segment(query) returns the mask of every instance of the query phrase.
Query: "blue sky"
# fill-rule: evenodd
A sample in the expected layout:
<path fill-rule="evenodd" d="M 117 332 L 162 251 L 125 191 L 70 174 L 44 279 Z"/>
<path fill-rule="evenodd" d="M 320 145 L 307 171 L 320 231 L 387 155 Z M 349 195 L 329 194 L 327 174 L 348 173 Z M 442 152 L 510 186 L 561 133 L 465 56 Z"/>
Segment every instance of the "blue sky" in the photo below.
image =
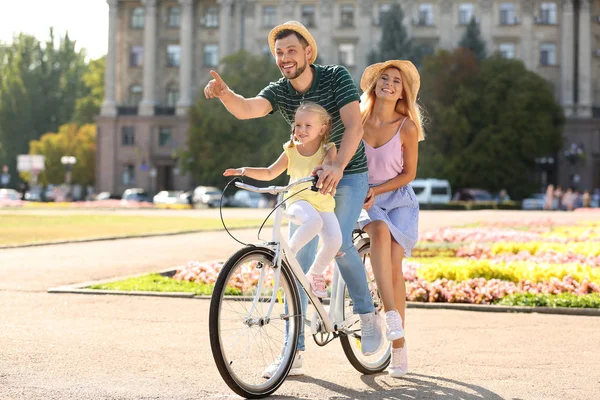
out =
<path fill-rule="evenodd" d="M 83 47 L 87 49 L 89 58 L 98 58 L 106 53 L 108 40 L 108 6 L 105 0 L 0 0 L 0 42 L 11 42 L 14 35 L 20 32 L 31 34 L 42 40 L 48 38 L 49 27 L 54 27 L 57 34 L 62 36 L 67 30 L 71 38 L 77 41 L 78 48 Z"/>

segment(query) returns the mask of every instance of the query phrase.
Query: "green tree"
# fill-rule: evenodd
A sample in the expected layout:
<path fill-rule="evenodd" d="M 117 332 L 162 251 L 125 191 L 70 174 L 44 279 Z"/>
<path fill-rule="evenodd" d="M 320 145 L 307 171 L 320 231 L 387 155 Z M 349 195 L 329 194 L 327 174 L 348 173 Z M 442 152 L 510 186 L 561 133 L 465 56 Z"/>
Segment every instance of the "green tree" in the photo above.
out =
<path fill-rule="evenodd" d="M 188 133 L 188 150 L 183 156 L 184 169 L 190 172 L 196 181 L 202 184 L 223 186 L 228 180 L 221 175 L 226 168 L 246 166 L 269 166 L 282 151 L 282 145 L 290 136 L 290 128 L 279 115 L 241 121 L 228 112 L 221 102 L 215 99 L 208 100 L 201 95 L 194 108 L 190 110 L 190 127 Z M 270 56 L 256 56 L 244 51 L 240 51 L 222 60 L 220 67 L 222 79 L 236 92 L 246 97 L 254 97 L 270 82 L 281 78 L 281 73 Z M 279 182 L 286 178 L 281 177 Z"/>
<path fill-rule="evenodd" d="M 535 158 L 549 155 L 561 148 L 562 127 L 564 123 L 563 111 L 554 96 L 549 83 L 535 73 L 527 70 L 521 61 L 505 59 L 499 56 L 490 57 L 478 65 L 473 53 L 458 48 L 455 53 L 441 52 L 426 61 L 422 73 L 423 90 L 422 99 L 427 108 L 431 121 L 427 130 L 427 136 L 420 149 L 419 176 L 444 178 L 449 180 L 454 188 L 469 187 L 480 187 L 494 192 L 506 188 L 513 198 L 520 198 L 534 192 L 538 186 L 534 179 Z"/>
<path fill-rule="evenodd" d="M 57 133 L 47 133 L 41 136 L 39 140 L 34 140 L 30 142 L 30 149 L 29 154 L 37 154 L 45 156 L 45 171 L 41 172 L 38 177 L 38 182 L 43 185 L 52 184 L 60 184 L 64 182 L 65 178 L 65 171 L 64 167 L 61 163 L 61 157 L 67 155 L 75 156 L 78 159 L 72 171 L 72 181 L 74 184 L 89 185 L 93 185 L 95 180 L 96 132 L 96 126 L 92 124 L 88 124 L 81 126 L 70 123 L 61 126 Z M 21 174 L 23 179 L 29 181 L 30 177 L 28 172 Z"/>
<path fill-rule="evenodd" d="M 413 41 L 409 36 L 403 23 L 404 13 L 400 4 L 394 2 L 390 11 L 383 14 L 381 18 L 381 29 L 384 33 L 379 44 L 379 49 L 371 51 L 368 57 L 369 64 L 395 59 L 405 59 L 410 60 L 418 66 L 421 60 L 421 50 L 414 45 Z"/>
<path fill-rule="evenodd" d="M 105 57 L 90 61 L 84 74 L 82 79 L 85 86 L 85 90 L 86 94 L 76 100 L 75 109 L 73 117 L 73 122 L 80 124 L 84 124 L 93 123 L 100 112 L 101 105 L 104 99 L 104 85 L 105 63 Z"/>
<path fill-rule="evenodd" d="M 11 171 L 15 171 L 16 155 L 28 153 L 29 141 L 38 139 L 44 132 L 56 132 L 61 125 L 71 120 L 74 113 L 76 100 L 87 92 L 82 78 L 86 69 L 84 50 L 76 51 L 74 41 L 69 38 L 68 33 L 57 41 L 52 29 L 48 38 L 44 43 L 29 35 L 23 34 L 16 36 L 11 44 L 0 46 L 0 140 L 3 149 L 0 162 L 8 164 Z M 12 185 L 17 184 L 13 179 Z"/>
<path fill-rule="evenodd" d="M 479 24 L 476 21 L 474 17 L 472 17 L 470 22 L 467 26 L 465 33 L 461 39 L 459 43 L 459 47 L 469 49 L 474 52 L 478 60 L 481 61 L 487 57 L 486 46 L 484 41 L 481 36 Z"/>

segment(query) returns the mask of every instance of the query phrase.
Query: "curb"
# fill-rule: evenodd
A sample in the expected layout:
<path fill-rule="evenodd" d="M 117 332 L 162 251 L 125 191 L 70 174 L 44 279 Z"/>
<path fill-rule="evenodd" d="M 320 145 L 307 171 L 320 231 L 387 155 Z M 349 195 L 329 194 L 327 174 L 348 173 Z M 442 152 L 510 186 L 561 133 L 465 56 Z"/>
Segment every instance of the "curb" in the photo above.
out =
<path fill-rule="evenodd" d="M 191 233 L 208 232 L 218 231 L 216 230 L 194 230 L 160 233 L 144 234 L 124 236 L 101 237 L 97 238 L 77 239 L 57 241 L 24 244 L 20 245 L 0 245 L 0 250 L 9 249 L 33 247 L 66 244 L 73 244 L 90 242 L 115 240 L 126 239 L 145 238 L 149 237 L 178 235 Z"/>
<path fill-rule="evenodd" d="M 422 309 L 434 309 L 468 311 L 481 312 L 512 313 L 533 313 L 559 315 L 582 316 L 596 316 L 600 317 L 600 309 L 587 308 L 543 307 L 508 306 L 468 304 L 460 303 L 438 303 L 406 302 L 407 308 Z M 151 297 L 184 298 L 202 300 L 210 300 L 212 296 L 206 295 L 196 295 L 192 293 L 176 292 L 121 291 L 113 290 L 103 290 L 87 289 L 87 287 L 98 284 L 108 283 L 147 275 L 150 273 L 141 273 L 138 274 L 102 280 L 85 282 L 48 289 L 47 293 L 64 294 L 118 295 L 123 296 L 144 296 Z M 170 268 L 155 272 L 164 276 L 173 276 L 177 270 Z M 329 304 L 329 297 L 323 300 L 323 304 Z"/>
<path fill-rule="evenodd" d="M 78 239 L 58 241 L 48 242 L 33 243 L 18 245 L 0 245 L 0 250 L 22 248 L 45 246 L 67 244 L 74 244 L 90 242 L 107 241 L 128 239 L 144 238 L 162 236 L 170 236 L 188 234 L 210 232 L 217 232 L 224 231 L 224 229 L 214 229 L 192 230 L 179 231 L 162 233 L 141 234 L 137 235 L 122 236 L 104 237 L 96 238 Z M 249 229 L 255 229 L 259 227 L 259 225 L 253 226 L 234 228 L 227 228 L 231 231 Z"/>

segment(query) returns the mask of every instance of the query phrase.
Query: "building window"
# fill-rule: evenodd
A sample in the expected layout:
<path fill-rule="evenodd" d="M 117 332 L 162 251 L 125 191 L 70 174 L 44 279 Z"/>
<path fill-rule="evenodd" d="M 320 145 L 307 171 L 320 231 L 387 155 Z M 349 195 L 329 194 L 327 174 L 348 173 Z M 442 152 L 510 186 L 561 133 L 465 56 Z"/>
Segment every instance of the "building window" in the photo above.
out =
<path fill-rule="evenodd" d="M 131 47 L 130 52 L 130 67 L 139 67 L 143 66 L 143 59 L 144 55 L 143 50 L 143 46 L 137 45 Z"/>
<path fill-rule="evenodd" d="M 180 94 L 179 89 L 177 86 L 173 85 L 169 85 L 167 88 L 167 105 L 170 107 L 176 107 L 177 104 L 179 100 Z"/>
<path fill-rule="evenodd" d="M 132 9 L 131 16 L 131 28 L 137 29 L 141 29 L 144 28 L 144 8 L 140 7 L 136 7 Z"/>
<path fill-rule="evenodd" d="M 433 24 L 433 5 L 431 4 L 420 4 L 419 7 L 417 23 L 417 25 L 424 26 L 432 26 Z"/>
<path fill-rule="evenodd" d="M 168 61 L 167 63 L 169 67 L 178 67 L 180 66 L 181 58 L 181 49 L 180 45 L 168 45 L 167 48 L 167 57 Z"/>
<path fill-rule="evenodd" d="M 468 25 L 473 17 L 473 4 L 469 3 L 463 3 L 459 5 L 459 24 L 462 25 Z"/>
<path fill-rule="evenodd" d="M 499 46 L 499 51 L 503 58 L 510 59 L 516 58 L 515 57 L 515 44 L 513 43 L 501 43 Z"/>
<path fill-rule="evenodd" d="M 351 4 L 342 4 L 341 7 L 340 22 L 340 26 L 343 27 L 354 27 L 354 6 Z"/>
<path fill-rule="evenodd" d="M 179 7 L 170 7 L 168 10 L 168 27 L 171 28 L 180 28 L 181 20 L 181 8 Z"/>
<path fill-rule="evenodd" d="M 159 130 L 159 138 L 158 136 L 159 143 L 159 147 L 166 147 L 171 145 L 172 143 L 172 128 L 168 127 L 160 127 Z"/>
<path fill-rule="evenodd" d="M 344 44 L 340 44 L 338 48 L 339 58 L 339 63 L 347 67 L 351 67 L 355 66 L 355 45 L 350 43 L 346 43 Z"/>
<path fill-rule="evenodd" d="M 500 25 L 514 25 L 518 23 L 518 20 L 516 16 L 515 9 L 515 3 L 501 3 L 500 6 Z"/>
<path fill-rule="evenodd" d="M 219 26 L 219 12 L 218 7 L 212 6 L 210 6 L 206 8 L 204 19 L 204 25 L 205 27 L 216 28 Z"/>
<path fill-rule="evenodd" d="M 130 52 L 130 67 L 139 67 L 143 66 L 143 56 L 144 58 L 143 50 L 143 46 L 136 45 L 131 47 Z"/>
<path fill-rule="evenodd" d="M 555 44 L 551 43 L 544 43 L 546 44 L 541 44 L 540 53 L 541 58 L 540 61 L 542 65 L 551 66 L 556 64 L 556 48 Z"/>
<path fill-rule="evenodd" d="M 315 15 L 315 6 L 313 5 L 303 5 L 302 8 L 302 23 L 307 27 L 314 27 L 316 26 Z"/>
<path fill-rule="evenodd" d="M 557 22 L 557 7 L 556 3 L 542 3 L 540 7 L 540 13 L 539 17 L 536 17 L 536 22 L 540 24 L 550 24 L 555 25 Z"/>
<path fill-rule="evenodd" d="M 122 184 L 125 185 L 131 185 L 135 184 L 135 166 L 130 164 L 128 164 L 123 166 L 122 175 Z"/>
<path fill-rule="evenodd" d="M 204 45 L 204 66 L 213 67 L 218 65 L 218 45 Z"/>
<path fill-rule="evenodd" d="M 135 144 L 135 134 L 134 127 L 132 126 L 123 126 L 122 129 L 122 146 L 134 146 Z"/>
<path fill-rule="evenodd" d="M 382 25 L 385 17 L 391 10 L 391 4 L 387 3 L 383 4 L 379 4 L 376 17 L 375 16 L 374 25 L 378 26 Z"/>
<path fill-rule="evenodd" d="M 138 106 L 142 98 L 142 87 L 138 84 L 134 84 L 130 86 L 129 95 L 129 99 L 128 104 L 131 106 Z"/>
<path fill-rule="evenodd" d="M 276 24 L 276 20 L 277 16 L 276 7 L 274 6 L 263 6 L 263 9 L 262 24 L 264 28 L 271 28 L 275 26 Z"/>

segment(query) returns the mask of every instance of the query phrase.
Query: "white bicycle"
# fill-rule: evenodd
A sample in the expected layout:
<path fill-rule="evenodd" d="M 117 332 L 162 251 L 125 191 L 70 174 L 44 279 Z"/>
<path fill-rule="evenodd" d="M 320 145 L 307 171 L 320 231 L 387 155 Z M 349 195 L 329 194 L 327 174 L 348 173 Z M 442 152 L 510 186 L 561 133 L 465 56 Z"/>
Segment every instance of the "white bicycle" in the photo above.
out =
<path fill-rule="evenodd" d="M 334 271 L 328 308 L 312 292 L 301 267 L 290 251 L 286 236 L 281 231 L 282 220 L 287 216 L 282 207 L 276 207 L 271 241 L 243 247 L 229 258 L 220 271 L 211 299 L 209 319 L 210 342 L 214 360 L 223 379 L 234 392 L 246 398 L 259 398 L 268 396 L 275 392 L 285 380 L 292 366 L 302 322 L 310 325 L 315 343 L 322 347 L 339 337 L 344 352 L 351 364 L 362 374 L 371 374 L 382 372 L 390 362 L 391 343 L 386 342 L 376 354 L 368 356 L 362 354 L 360 346 L 360 325 L 359 316 L 353 313 L 353 303 L 338 269 Z M 355 243 L 367 269 L 367 277 L 375 308 L 380 312 L 383 307 L 370 266 L 368 237 L 359 233 L 355 237 Z M 237 182 L 239 188 L 260 193 L 278 194 L 278 205 L 283 203 L 285 192 L 298 185 L 312 182 L 315 191 L 313 176 L 294 181 L 286 186 L 273 186 L 260 188 Z M 299 290 L 304 290 L 315 310 L 311 320 L 303 320 L 302 316 Z M 280 356 L 281 362 L 276 372 L 268 379 L 263 379 L 263 370 Z"/>

